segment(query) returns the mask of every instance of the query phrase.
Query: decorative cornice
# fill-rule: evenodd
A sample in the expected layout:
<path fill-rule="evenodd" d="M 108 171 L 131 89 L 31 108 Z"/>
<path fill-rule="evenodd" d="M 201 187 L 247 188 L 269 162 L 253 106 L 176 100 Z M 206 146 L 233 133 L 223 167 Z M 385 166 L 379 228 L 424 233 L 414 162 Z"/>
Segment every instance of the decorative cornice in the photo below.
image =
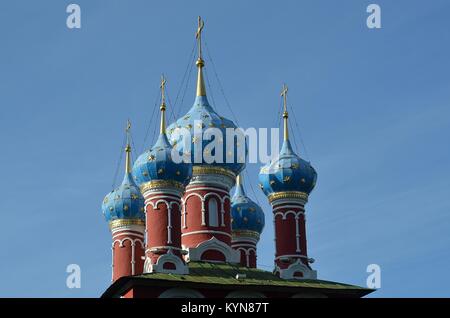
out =
<path fill-rule="evenodd" d="M 111 230 L 116 228 L 121 227 L 132 225 L 140 225 L 144 226 L 145 225 L 145 221 L 141 219 L 119 219 L 109 222 L 109 226 Z"/>
<path fill-rule="evenodd" d="M 200 166 L 193 166 L 193 176 L 198 175 L 206 175 L 211 174 L 218 175 L 216 174 L 227 176 L 233 179 L 233 181 L 236 177 L 236 174 L 229 170 L 221 167 L 211 166 L 202 165 Z"/>
<path fill-rule="evenodd" d="M 282 199 L 299 199 L 304 201 L 307 202 L 308 198 L 308 194 L 303 192 L 295 191 L 282 191 L 284 192 L 279 192 L 273 193 L 268 196 L 269 203 L 271 203 L 277 200 Z"/>
<path fill-rule="evenodd" d="M 161 188 L 173 188 L 177 189 L 181 191 L 184 191 L 184 185 L 179 182 L 171 180 L 154 180 L 147 182 L 140 185 L 140 189 L 143 194 L 149 190 Z"/>
<path fill-rule="evenodd" d="M 241 238 L 244 237 L 250 237 L 259 240 L 260 236 L 260 234 L 259 233 L 255 231 L 245 230 L 232 230 L 232 238 L 235 239 Z"/>

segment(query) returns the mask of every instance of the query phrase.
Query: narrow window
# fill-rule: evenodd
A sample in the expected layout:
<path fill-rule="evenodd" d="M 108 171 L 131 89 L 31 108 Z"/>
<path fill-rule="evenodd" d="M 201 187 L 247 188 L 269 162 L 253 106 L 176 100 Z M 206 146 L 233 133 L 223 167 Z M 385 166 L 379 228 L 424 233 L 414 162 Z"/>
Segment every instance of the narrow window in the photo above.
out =
<path fill-rule="evenodd" d="M 209 222 L 209 226 L 217 227 L 219 224 L 219 217 L 218 213 L 219 213 L 217 200 L 215 198 L 211 198 L 208 203 L 208 210 Z"/>

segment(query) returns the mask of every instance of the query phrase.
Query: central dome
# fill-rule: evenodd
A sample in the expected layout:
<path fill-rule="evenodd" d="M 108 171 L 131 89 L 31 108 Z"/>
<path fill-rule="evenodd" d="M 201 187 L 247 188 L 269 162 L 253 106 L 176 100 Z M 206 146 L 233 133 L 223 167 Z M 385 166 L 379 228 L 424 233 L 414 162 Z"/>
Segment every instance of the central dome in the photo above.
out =
<path fill-rule="evenodd" d="M 223 168 L 231 171 L 237 175 L 245 167 L 245 153 L 238 139 L 234 134 L 229 136 L 235 140 L 231 141 L 227 140 L 227 128 L 236 129 L 237 127 L 232 121 L 223 117 L 216 113 L 209 103 L 206 96 L 197 96 L 193 105 L 186 115 L 180 118 L 169 126 L 166 131 L 170 142 L 177 151 L 183 154 L 184 160 L 189 160 L 194 165 L 210 165 Z M 232 149 L 227 149 L 228 142 L 232 145 Z M 189 141 L 184 139 L 189 137 Z"/>

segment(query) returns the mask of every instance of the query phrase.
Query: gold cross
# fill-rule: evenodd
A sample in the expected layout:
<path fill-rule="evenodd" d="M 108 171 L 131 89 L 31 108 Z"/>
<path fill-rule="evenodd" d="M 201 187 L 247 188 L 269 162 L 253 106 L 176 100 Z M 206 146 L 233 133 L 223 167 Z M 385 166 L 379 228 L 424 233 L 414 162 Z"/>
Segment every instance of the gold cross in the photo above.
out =
<path fill-rule="evenodd" d="M 284 110 L 284 112 L 287 112 L 287 105 L 286 100 L 288 89 L 287 85 L 285 84 L 283 84 L 282 90 L 280 96 L 284 97 L 283 98 Z"/>
<path fill-rule="evenodd" d="M 196 33 L 196 38 L 198 41 L 198 50 L 199 58 L 200 60 L 202 55 L 201 42 L 201 34 L 204 26 L 204 22 L 199 15 L 198 20 L 198 27 Z"/>
<path fill-rule="evenodd" d="M 131 123 L 129 119 L 127 121 L 126 133 L 128 133 L 131 128 Z"/>
<path fill-rule="evenodd" d="M 162 104 L 166 103 L 165 102 L 165 88 L 166 80 L 164 76 L 164 74 L 162 74 L 161 78 L 161 82 L 160 86 L 162 99 Z"/>

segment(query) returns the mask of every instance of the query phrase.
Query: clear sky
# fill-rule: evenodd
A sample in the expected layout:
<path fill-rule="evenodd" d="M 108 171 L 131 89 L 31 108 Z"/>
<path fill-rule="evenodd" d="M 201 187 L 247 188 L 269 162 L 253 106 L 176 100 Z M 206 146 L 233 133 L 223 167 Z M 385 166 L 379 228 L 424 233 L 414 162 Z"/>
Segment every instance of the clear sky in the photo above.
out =
<path fill-rule="evenodd" d="M 0 141 L 3 149 L 1 157 L 0 209 L 1 217 L 0 296 L 98 297 L 110 284 L 111 236 L 100 209 L 102 199 L 111 189 L 121 149 L 126 118 L 131 118 L 136 151 L 141 152 L 149 125 L 145 148 L 153 144 L 158 117 L 152 117 L 161 72 L 168 78 L 168 92 L 173 106 L 177 93 L 181 91 L 174 113 L 183 115 L 194 101 L 194 73 L 190 74 L 184 98 L 184 88 L 180 88 L 194 42 L 197 15 L 205 19 L 205 39 L 211 58 L 206 58 L 210 100 L 221 115 L 234 118 L 219 87 L 219 80 L 241 127 L 277 127 L 280 88 L 284 81 L 289 85 L 289 103 L 296 115 L 298 126 L 292 121 L 297 152 L 310 161 L 318 173 L 318 182 L 307 206 L 307 224 L 309 253 L 320 278 L 365 286 L 367 264 L 381 265 L 381 288 L 372 297 L 409 296 L 450 296 L 450 146 L 450 49 L 449 2 L 445 0 L 421 1 L 350 1 L 164 1 L 72 0 L 81 6 L 82 29 L 67 29 L 66 22 L 68 1 L 1 1 L 0 3 Z M 258 164 L 248 165 L 247 193 L 253 197 L 250 182 L 266 214 L 266 226 L 259 245 L 258 262 L 261 268 L 271 270 L 273 261 L 273 234 L 271 208 L 257 186 Z M 367 29 L 366 6 L 374 2 L 382 8 L 382 30 Z M 80 264 L 82 272 L 81 289 L 67 289 L 66 284 L 66 266 L 72 263 Z M 116 182 L 124 175 L 122 161 Z M 211 57 L 218 75 L 213 72 Z"/>

